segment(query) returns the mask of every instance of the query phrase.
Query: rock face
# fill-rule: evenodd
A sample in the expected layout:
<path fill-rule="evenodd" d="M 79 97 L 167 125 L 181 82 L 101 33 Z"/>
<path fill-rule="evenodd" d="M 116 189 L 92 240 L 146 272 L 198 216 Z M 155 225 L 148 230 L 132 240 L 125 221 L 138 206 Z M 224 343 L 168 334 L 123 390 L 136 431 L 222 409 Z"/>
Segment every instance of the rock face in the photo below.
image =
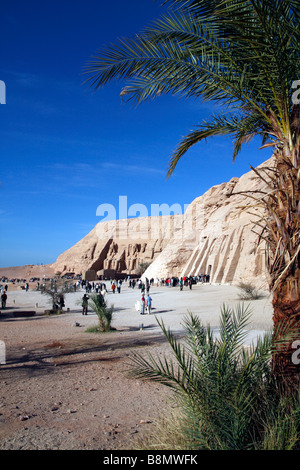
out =
<path fill-rule="evenodd" d="M 261 213 L 261 209 L 257 208 L 254 200 L 241 192 L 265 189 L 262 182 L 252 170 L 239 178 L 233 178 L 227 183 L 212 187 L 204 195 L 197 198 L 191 203 L 183 217 L 182 227 L 146 271 L 144 275 L 149 278 L 155 277 L 164 278 L 171 276 L 182 277 L 203 274 L 209 274 L 210 282 L 218 284 L 238 284 L 242 282 L 249 282 L 261 288 L 267 288 L 265 268 L 265 247 L 263 243 L 257 247 L 258 236 L 255 232 L 254 222 Z"/>
<path fill-rule="evenodd" d="M 99 273 L 106 269 L 133 275 L 141 263 L 151 263 L 143 276 L 150 278 L 166 278 L 170 276 L 181 277 L 202 274 L 210 274 L 210 282 L 220 284 L 236 284 L 240 282 L 250 282 L 260 287 L 266 287 L 264 252 L 263 244 L 256 250 L 258 235 L 253 231 L 255 216 L 261 214 L 254 201 L 240 192 L 262 190 L 264 185 L 252 170 L 239 178 L 234 178 L 227 182 L 213 187 L 192 202 L 184 215 L 138 218 L 99 223 L 91 232 L 74 246 L 61 255 L 52 266 L 55 271 L 83 273 L 89 269 Z M 262 165 L 271 165 L 269 161 Z"/>
<path fill-rule="evenodd" d="M 116 272 L 120 273 L 135 274 L 141 264 L 145 263 L 150 264 L 162 252 L 172 238 L 176 226 L 176 222 L 181 222 L 181 216 L 158 216 L 156 217 L 150 217 L 127 219 L 115 221 L 101 222 L 86 236 L 71 248 L 59 256 L 56 262 L 51 266 L 56 273 L 58 271 L 64 274 L 71 272 L 78 274 L 83 274 L 87 271 L 94 271 L 100 275 L 103 271 L 108 275 L 112 275 Z"/>

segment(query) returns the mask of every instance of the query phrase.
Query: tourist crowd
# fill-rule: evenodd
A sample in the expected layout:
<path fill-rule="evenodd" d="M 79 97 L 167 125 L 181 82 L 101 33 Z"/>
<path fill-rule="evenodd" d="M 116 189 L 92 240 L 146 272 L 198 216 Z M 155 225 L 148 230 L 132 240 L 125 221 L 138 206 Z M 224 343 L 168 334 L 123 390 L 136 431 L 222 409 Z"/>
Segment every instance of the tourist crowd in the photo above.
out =
<path fill-rule="evenodd" d="M 131 289 L 138 288 L 142 294 L 146 293 L 148 294 L 152 286 L 179 287 L 181 291 L 185 287 L 192 288 L 192 285 L 199 283 L 210 283 L 210 276 L 207 274 L 200 274 L 197 276 L 188 276 L 180 277 L 171 276 L 173 277 L 151 279 L 145 278 L 145 280 L 133 278 L 133 280 L 129 275 L 125 280 L 120 279 L 118 280 L 112 279 L 104 281 L 93 281 L 93 282 L 82 280 L 78 280 L 74 285 L 74 291 L 82 289 L 87 293 L 96 292 L 94 293 L 102 292 L 106 293 L 109 289 L 113 293 L 121 293 L 121 289 L 124 281 Z M 108 284 L 110 288 L 107 287 Z"/>

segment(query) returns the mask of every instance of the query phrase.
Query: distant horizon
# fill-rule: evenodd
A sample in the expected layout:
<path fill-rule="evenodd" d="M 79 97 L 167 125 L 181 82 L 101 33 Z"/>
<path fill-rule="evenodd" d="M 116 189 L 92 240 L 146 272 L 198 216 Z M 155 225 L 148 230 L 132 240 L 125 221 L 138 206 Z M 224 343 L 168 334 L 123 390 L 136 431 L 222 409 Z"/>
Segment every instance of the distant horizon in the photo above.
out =
<path fill-rule="evenodd" d="M 182 137 L 219 107 L 213 104 L 171 96 L 163 96 L 134 108 L 130 103 L 121 103 L 120 94 L 123 83 L 112 83 L 94 93 L 83 82 L 88 78 L 81 73 L 92 56 L 104 46 L 122 36 L 129 37 L 137 33 L 165 11 L 158 2 L 144 0 L 142 10 L 139 0 L 117 0 L 112 4 L 91 0 L 73 2 L 70 9 L 70 0 L 26 4 L 21 0 L 12 0 L 3 6 L 0 36 L 3 48 L 0 81 L 5 84 L 5 104 L 0 104 L 0 149 L 2 160 L 0 220 L 1 266 L 6 267 L 54 263 L 59 255 L 78 242 L 98 224 L 97 208 L 104 203 L 117 207 L 119 195 L 127 195 L 129 207 L 136 203 L 144 204 L 149 213 L 152 204 L 188 204 L 214 186 L 240 176 L 269 158 L 271 150 L 258 150 L 261 142 L 256 138 L 243 148 L 236 161 L 232 163 L 232 140 L 227 137 L 211 139 L 193 147 L 179 163 L 171 178 L 166 178 L 169 159 Z"/>

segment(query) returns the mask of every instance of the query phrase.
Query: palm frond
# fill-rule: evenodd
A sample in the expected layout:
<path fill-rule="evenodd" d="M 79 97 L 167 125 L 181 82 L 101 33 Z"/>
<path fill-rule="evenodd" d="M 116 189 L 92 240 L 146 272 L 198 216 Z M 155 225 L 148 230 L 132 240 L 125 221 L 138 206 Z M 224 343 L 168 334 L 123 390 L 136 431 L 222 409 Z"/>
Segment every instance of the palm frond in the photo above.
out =
<path fill-rule="evenodd" d="M 250 114 L 246 116 L 236 115 L 222 115 L 213 115 L 210 120 L 205 121 L 196 129 L 184 137 L 173 154 L 170 161 L 168 171 L 168 176 L 170 176 L 174 171 L 181 157 L 194 145 L 210 137 L 219 136 L 233 135 L 235 140 L 234 139 L 233 160 L 234 160 L 239 152 L 240 152 L 242 143 L 251 139 L 256 135 L 261 134 L 263 138 L 265 134 L 264 127 L 266 125 L 261 117 L 254 114 Z"/>
<path fill-rule="evenodd" d="M 122 97 L 133 101 L 137 104 L 165 93 L 197 98 L 207 101 L 217 101 L 229 106 L 238 107 L 245 113 L 244 120 L 245 128 L 236 133 L 233 158 L 239 153 L 242 145 L 258 133 L 266 140 L 273 137 L 282 144 L 285 139 L 289 146 L 295 139 L 295 123 L 299 121 L 299 111 L 291 104 L 292 82 L 300 76 L 300 65 L 299 56 L 300 40 L 298 24 L 299 11 L 296 1 L 284 0 L 215 0 L 211 2 L 201 0 L 173 1 L 168 2 L 176 9 L 150 25 L 135 38 L 123 39 L 100 52 L 89 64 L 86 70 L 90 77 L 87 81 L 96 89 L 110 81 L 116 79 L 127 82 L 121 93 Z M 187 140 L 179 146 L 179 152 L 173 162 L 173 170 L 183 148 L 188 149 L 202 139 L 201 134 L 196 132 L 188 136 Z M 263 133 L 258 123 L 259 119 L 264 122 Z M 296 111 L 296 118 L 291 118 L 291 110 Z M 225 134 L 230 133 L 228 125 L 224 130 Z"/>
<path fill-rule="evenodd" d="M 251 314 L 250 308 L 241 305 L 234 309 L 223 306 L 220 317 L 220 337 L 216 336 L 211 328 L 203 325 L 199 317 L 189 314 L 184 317 L 183 323 L 185 334 L 183 338 L 176 338 L 162 322 L 159 324 L 171 348 L 173 358 L 167 356 L 155 358 L 149 353 L 146 357 L 134 354 L 132 358 L 131 375 L 138 378 L 158 382 L 171 387 L 176 393 L 182 416 L 182 430 L 189 447 L 209 449 L 241 449 L 247 447 L 252 436 L 249 430 L 254 427 L 262 390 L 267 390 L 270 379 L 271 334 L 260 339 L 248 349 L 243 347 L 245 337 Z"/>

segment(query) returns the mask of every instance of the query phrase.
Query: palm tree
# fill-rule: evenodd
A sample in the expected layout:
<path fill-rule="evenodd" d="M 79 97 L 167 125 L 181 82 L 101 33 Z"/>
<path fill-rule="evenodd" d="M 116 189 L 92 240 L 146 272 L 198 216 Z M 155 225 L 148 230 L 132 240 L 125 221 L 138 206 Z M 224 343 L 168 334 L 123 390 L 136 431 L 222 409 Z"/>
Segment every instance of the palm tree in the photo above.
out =
<path fill-rule="evenodd" d="M 128 80 L 120 95 L 137 103 L 167 93 L 213 101 L 226 106 L 226 112 L 212 115 L 182 139 L 169 161 L 168 177 L 173 173 L 180 158 L 194 145 L 209 137 L 221 135 L 234 136 L 233 159 L 237 157 L 243 144 L 258 136 L 262 139 L 262 147 L 273 147 L 273 165 L 253 169 L 265 185 L 266 190 L 251 195 L 255 204 L 263 207 L 264 211 L 262 218 L 256 221 L 259 239 L 265 241 L 270 290 L 273 294 L 274 330 L 280 332 L 275 340 L 282 340 L 283 333 L 292 332 L 300 338 L 299 322 L 300 318 L 299 282 L 300 274 L 300 224 L 300 167 L 300 128 L 298 91 L 300 76 L 300 28 L 300 0 L 175 0 L 165 0 L 173 7 L 168 14 L 157 20 L 139 35 L 131 39 L 122 39 L 102 51 L 89 64 L 87 70 L 90 75 L 91 86 L 96 89 L 114 79 Z M 298 379 L 299 365 L 292 363 L 292 347 L 294 342 L 290 339 L 283 349 L 280 345 L 273 357 L 273 373 L 292 382 Z M 285 328 L 278 328 L 282 322 Z"/>

